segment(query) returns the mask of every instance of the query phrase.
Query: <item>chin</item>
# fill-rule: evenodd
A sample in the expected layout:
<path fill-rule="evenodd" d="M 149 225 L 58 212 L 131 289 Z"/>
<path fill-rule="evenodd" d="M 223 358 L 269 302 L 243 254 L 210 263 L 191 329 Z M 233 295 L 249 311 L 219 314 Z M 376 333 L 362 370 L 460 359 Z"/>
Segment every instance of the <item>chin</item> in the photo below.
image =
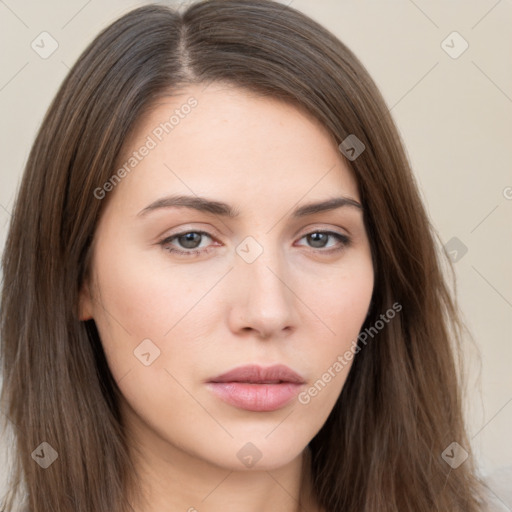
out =
<path fill-rule="evenodd" d="M 211 451 L 211 446 L 207 447 L 202 456 L 203 460 L 208 460 L 215 465 L 231 471 L 271 471 L 285 466 L 295 460 L 304 450 L 307 446 L 307 439 L 292 442 L 288 441 L 277 435 L 273 440 L 271 436 L 266 439 L 261 435 L 248 435 L 234 438 L 226 444 L 222 443 L 215 444 L 215 451 Z"/>

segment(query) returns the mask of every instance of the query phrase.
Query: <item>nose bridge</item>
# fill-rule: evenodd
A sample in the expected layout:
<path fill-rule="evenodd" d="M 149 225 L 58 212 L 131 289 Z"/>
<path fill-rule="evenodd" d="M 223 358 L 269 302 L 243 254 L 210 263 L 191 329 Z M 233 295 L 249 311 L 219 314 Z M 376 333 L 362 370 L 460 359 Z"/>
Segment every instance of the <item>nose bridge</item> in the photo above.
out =
<path fill-rule="evenodd" d="M 250 236 L 245 239 L 237 248 L 237 252 L 238 256 L 236 266 L 240 267 L 243 274 L 246 278 L 245 284 L 254 292 L 259 291 L 275 294 L 282 295 L 285 287 L 283 281 L 277 277 L 287 272 L 284 264 L 283 266 L 283 254 L 271 236 L 259 237 L 261 242 Z"/>
<path fill-rule="evenodd" d="M 286 283 L 289 279 L 285 259 L 280 247 L 271 236 L 260 235 L 259 240 L 251 236 L 247 237 L 236 247 L 237 257 L 235 263 L 235 278 L 237 282 L 238 291 L 236 295 L 239 301 L 237 306 L 244 323 L 244 327 L 250 327 L 259 331 L 264 331 L 268 334 L 284 329 L 293 323 L 295 302 L 293 296 L 291 283 Z"/>

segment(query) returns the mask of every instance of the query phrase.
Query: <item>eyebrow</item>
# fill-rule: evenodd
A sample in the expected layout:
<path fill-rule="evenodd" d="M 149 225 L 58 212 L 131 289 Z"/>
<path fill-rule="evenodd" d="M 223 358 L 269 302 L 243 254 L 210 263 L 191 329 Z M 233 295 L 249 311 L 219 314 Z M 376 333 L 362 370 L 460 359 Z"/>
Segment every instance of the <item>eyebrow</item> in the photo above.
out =
<path fill-rule="evenodd" d="M 240 211 L 236 208 L 224 202 L 209 199 L 197 196 L 179 195 L 174 195 L 158 199 L 147 206 L 140 211 L 136 216 L 144 216 L 153 211 L 164 208 L 181 207 L 188 208 L 229 218 L 235 218 L 240 215 Z M 329 199 L 319 202 L 306 204 L 294 210 L 292 215 L 296 218 L 300 218 L 317 213 L 333 210 L 342 207 L 352 207 L 362 211 L 363 207 L 359 202 L 352 198 L 343 196 Z"/>

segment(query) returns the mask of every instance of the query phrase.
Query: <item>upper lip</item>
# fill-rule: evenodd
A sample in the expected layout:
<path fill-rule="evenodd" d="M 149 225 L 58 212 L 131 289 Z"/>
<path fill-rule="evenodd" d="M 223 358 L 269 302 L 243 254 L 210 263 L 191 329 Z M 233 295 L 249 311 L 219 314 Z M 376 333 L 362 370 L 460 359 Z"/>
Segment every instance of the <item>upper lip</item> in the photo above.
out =
<path fill-rule="evenodd" d="M 301 376 L 286 365 L 279 364 L 267 367 L 263 367 L 256 365 L 247 365 L 238 367 L 211 379 L 209 382 L 216 383 L 238 382 L 242 383 L 265 384 L 292 383 L 303 384 L 305 381 Z"/>

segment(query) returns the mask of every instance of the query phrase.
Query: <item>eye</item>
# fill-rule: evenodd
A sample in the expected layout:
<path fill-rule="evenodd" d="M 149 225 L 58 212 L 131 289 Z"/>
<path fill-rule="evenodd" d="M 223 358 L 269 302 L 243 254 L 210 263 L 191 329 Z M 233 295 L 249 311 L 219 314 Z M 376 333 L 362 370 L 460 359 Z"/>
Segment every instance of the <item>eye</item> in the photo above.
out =
<path fill-rule="evenodd" d="M 201 242 L 206 238 L 214 240 L 213 236 L 204 231 L 189 231 L 178 233 L 166 238 L 159 243 L 164 249 L 179 256 L 192 257 L 208 252 L 215 246 L 211 245 L 201 246 Z M 331 253 L 339 251 L 350 245 L 350 239 L 345 235 L 331 231 L 323 231 L 317 230 L 302 236 L 299 240 L 306 239 L 311 248 L 314 252 L 327 253 Z M 338 244 L 326 245 L 331 238 L 337 240 Z M 179 244 L 178 247 L 175 243 Z"/>
<path fill-rule="evenodd" d="M 306 239 L 312 249 L 320 252 L 329 253 L 338 251 L 350 245 L 350 238 L 343 234 L 331 231 L 323 231 L 317 230 L 303 236 L 301 239 Z M 333 238 L 338 241 L 338 245 L 334 245 L 328 246 L 326 242 Z M 328 250 L 325 250 L 327 246 Z"/>
<path fill-rule="evenodd" d="M 179 255 L 192 256 L 207 252 L 212 246 L 196 250 L 199 248 L 203 238 L 206 237 L 212 239 L 214 238 L 206 232 L 202 231 L 188 231 L 173 235 L 163 240 L 160 244 L 168 251 Z M 175 241 L 180 244 L 181 249 L 172 244 Z"/>

